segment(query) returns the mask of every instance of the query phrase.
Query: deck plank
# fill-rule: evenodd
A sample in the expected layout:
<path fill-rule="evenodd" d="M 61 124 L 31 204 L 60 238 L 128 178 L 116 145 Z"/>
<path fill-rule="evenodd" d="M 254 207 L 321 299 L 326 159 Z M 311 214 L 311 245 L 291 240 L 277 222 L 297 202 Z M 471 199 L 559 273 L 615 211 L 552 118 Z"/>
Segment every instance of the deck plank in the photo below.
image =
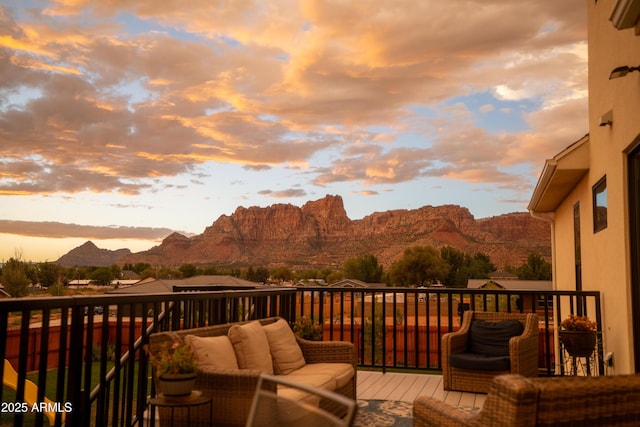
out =
<path fill-rule="evenodd" d="M 483 407 L 487 395 L 454 391 L 445 391 L 443 388 L 442 375 L 411 373 L 385 373 L 374 371 L 358 371 L 357 382 L 357 398 L 365 400 L 394 400 L 408 402 L 413 402 L 419 395 L 431 396 L 453 406 Z"/>

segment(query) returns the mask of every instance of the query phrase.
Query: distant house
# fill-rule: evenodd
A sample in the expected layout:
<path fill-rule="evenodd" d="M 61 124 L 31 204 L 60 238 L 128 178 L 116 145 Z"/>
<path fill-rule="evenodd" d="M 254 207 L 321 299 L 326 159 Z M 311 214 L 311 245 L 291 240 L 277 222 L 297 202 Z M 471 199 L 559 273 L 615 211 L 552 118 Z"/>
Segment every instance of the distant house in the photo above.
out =
<path fill-rule="evenodd" d="M 81 287 L 89 287 L 92 283 L 92 281 L 88 279 L 76 279 L 69 282 L 68 285 L 70 287 L 80 288 Z"/>
<path fill-rule="evenodd" d="M 501 279 L 469 279 L 467 285 L 467 289 L 494 289 L 517 290 L 527 290 L 550 291 L 553 289 L 553 281 L 535 280 Z"/>
<path fill-rule="evenodd" d="M 107 293 L 120 294 L 155 294 L 172 292 L 195 291 L 227 290 L 234 289 L 252 289 L 266 287 L 258 283 L 245 280 L 229 275 L 202 275 L 184 279 L 161 279 L 149 278 L 139 281 L 135 285 L 112 290 Z"/>
<path fill-rule="evenodd" d="M 553 290 L 553 281 L 531 280 L 503 279 L 499 280 L 489 279 L 469 279 L 467 285 L 467 289 L 480 289 L 526 291 L 538 291 L 545 292 Z M 536 310 L 545 308 L 545 298 L 544 294 L 538 295 L 533 295 L 523 295 L 520 299 L 516 300 L 516 308 L 519 309 L 521 305 L 526 309 L 536 308 Z M 550 299 L 546 300 L 547 305 L 551 304 L 552 300 Z"/>
<path fill-rule="evenodd" d="M 387 283 L 370 283 L 362 281 L 355 279 L 344 279 L 333 283 L 328 286 L 331 287 L 354 288 L 368 288 L 383 287 L 387 287 Z"/>
<path fill-rule="evenodd" d="M 128 270 L 122 270 L 121 272 L 120 279 L 127 280 L 135 280 L 139 281 L 140 279 L 140 275 L 134 271 L 130 270 L 126 269 Z"/>

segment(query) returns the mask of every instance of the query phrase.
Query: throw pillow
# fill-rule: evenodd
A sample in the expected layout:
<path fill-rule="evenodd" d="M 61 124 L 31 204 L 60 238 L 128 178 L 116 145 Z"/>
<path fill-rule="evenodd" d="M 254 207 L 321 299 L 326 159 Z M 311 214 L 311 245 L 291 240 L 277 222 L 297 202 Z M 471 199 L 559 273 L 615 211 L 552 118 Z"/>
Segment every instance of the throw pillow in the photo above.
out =
<path fill-rule="evenodd" d="M 217 369 L 239 369 L 235 353 L 232 344 L 227 336 L 200 337 L 193 335 L 187 335 L 184 340 L 191 346 L 193 350 L 198 363 L 198 368 L 203 371 L 209 371 Z"/>
<path fill-rule="evenodd" d="M 274 371 L 276 375 L 287 375 L 302 367 L 306 364 L 302 351 L 297 343 L 295 335 L 287 322 L 283 319 L 280 319 L 271 324 L 263 326 L 265 332 L 268 340 L 272 358 Z"/>
<path fill-rule="evenodd" d="M 476 353 L 488 356 L 509 356 L 509 339 L 522 334 L 525 327 L 517 320 L 508 320 L 493 322 L 482 320 L 474 320 L 471 325 L 470 332 L 470 344 L 469 349 L 472 353 Z"/>
<path fill-rule="evenodd" d="M 273 374 L 273 366 L 270 353 L 269 343 L 265 332 L 259 321 L 254 321 L 249 323 L 238 325 L 234 325 L 229 328 L 228 335 L 234 348 L 238 363 L 240 369 L 251 369 L 258 370 L 263 373 Z"/>

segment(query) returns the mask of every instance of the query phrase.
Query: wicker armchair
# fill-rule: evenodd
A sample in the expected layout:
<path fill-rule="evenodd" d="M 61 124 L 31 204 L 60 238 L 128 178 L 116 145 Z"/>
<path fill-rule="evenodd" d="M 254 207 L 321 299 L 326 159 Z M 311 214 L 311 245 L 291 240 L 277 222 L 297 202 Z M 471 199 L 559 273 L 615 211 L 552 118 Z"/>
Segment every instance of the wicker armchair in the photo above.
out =
<path fill-rule="evenodd" d="M 196 381 L 195 388 L 212 397 L 214 411 L 213 425 L 220 426 L 245 426 L 258 383 L 262 372 L 252 369 L 222 370 L 199 372 Z M 296 337 L 307 364 L 320 363 L 347 363 L 352 364 L 355 372 L 356 366 L 356 355 L 354 346 L 351 342 L 328 341 L 310 341 Z M 233 323 L 176 331 L 155 333 L 150 335 L 149 351 L 153 353 L 162 347 L 177 341 L 182 342 L 187 335 L 193 335 L 204 337 L 226 335 Z M 194 408 L 191 412 L 191 423 L 189 427 L 204 426 L 210 426 L 210 414 L 205 406 L 204 408 Z M 356 399 L 356 375 L 344 386 L 334 391 L 351 399 Z M 186 424 L 187 414 L 175 409 L 175 416 L 176 420 L 183 418 Z M 261 324 L 266 325 L 276 322 L 279 318 L 260 319 Z M 166 417 L 161 410 L 161 427 Z"/>
<path fill-rule="evenodd" d="M 454 390 L 481 393 L 487 393 L 492 380 L 495 376 L 503 374 L 518 374 L 528 377 L 536 377 L 538 373 L 538 344 L 539 336 L 538 315 L 531 313 L 523 314 L 517 313 L 465 311 L 462 326 L 458 331 L 443 335 L 442 344 L 443 386 L 445 390 Z M 517 320 L 525 326 L 522 335 L 513 337 L 509 340 L 509 352 L 510 370 L 475 370 L 452 367 L 449 362 L 451 354 L 467 352 L 469 347 L 471 323 L 476 319 L 494 322 L 513 319 Z"/>
<path fill-rule="evenodd" d="M 527 378 L 517 375 L 500 375 L 493 380 L 483 408 L 478 413 L 471 413 L 460 408 L 451 406 L 433 397 L 420 396 L 414 401 L 413 410 L 414 427 L 479 427 L 483 426 L 504 427 L 518 426 L 523 427 L 534 426 L 538 427 L 565 426 L 640 426 L 640 375 L 629 375 L 586 377 L 581 376 L 567 377 Z"/>

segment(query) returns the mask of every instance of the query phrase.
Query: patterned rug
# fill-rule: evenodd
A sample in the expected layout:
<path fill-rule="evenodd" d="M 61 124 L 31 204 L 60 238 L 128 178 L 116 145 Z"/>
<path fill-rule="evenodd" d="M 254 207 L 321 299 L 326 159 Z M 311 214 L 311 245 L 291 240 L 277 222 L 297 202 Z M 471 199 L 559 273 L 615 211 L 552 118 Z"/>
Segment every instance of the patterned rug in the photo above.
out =
<path fill-rule="evenodd" d="M 355 427 L 376 427 L 381 426 L 412 427 L 412 402 L 377 400 L 357 400 L 358 406 L 356 416 L 353 425 Z M 478 412 L 481 408 L 471 407 L 458 407 L 461 409 L 473 414 Z"/>
<path fill-rule="evenodd" d="M 357 400 L 358 406 L 356 416 L 353 425 L 355 427 L 372 427 L 387 426 L 408 427 L 412 427 L 412 403 L 399 401 L 371 400 Z"/>

